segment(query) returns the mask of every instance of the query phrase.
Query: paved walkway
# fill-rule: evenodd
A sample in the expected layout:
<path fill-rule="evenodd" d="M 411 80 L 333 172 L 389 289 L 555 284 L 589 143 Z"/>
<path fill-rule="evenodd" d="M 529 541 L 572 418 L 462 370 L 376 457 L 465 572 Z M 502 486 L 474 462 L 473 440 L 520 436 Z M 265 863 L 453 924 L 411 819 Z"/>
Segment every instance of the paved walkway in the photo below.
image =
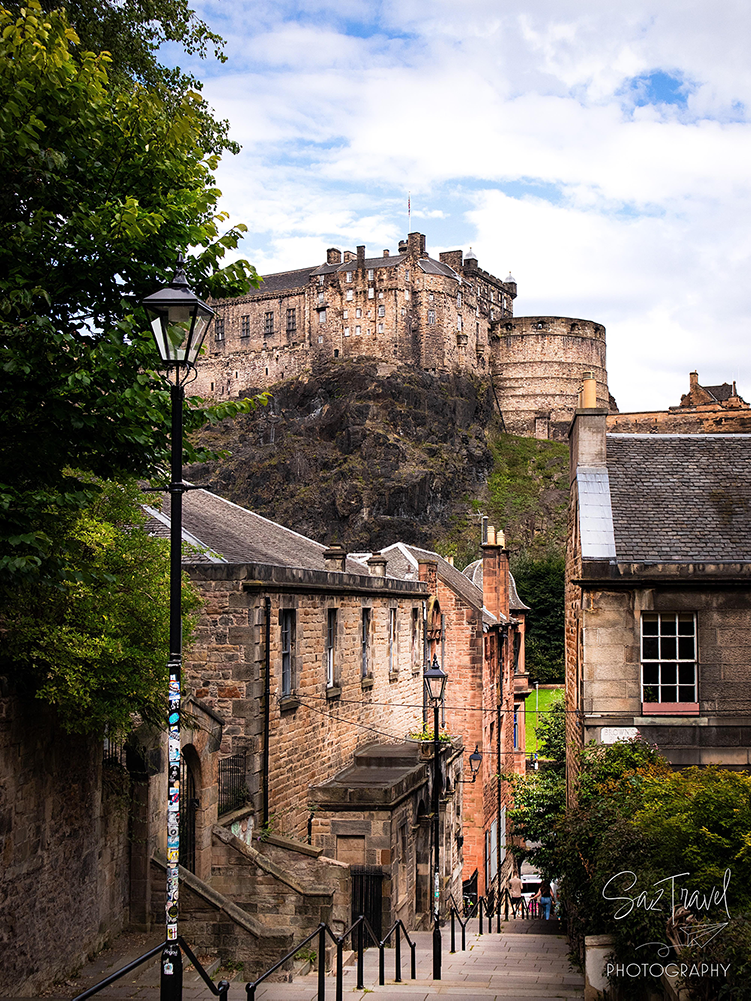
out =
<path fill-rule="evenodd" d="M 346 967 L 344 975 L 344 997 L 353 1001 L 378 1001 L 379 993 L 384 1001 L 421 1001 L 434 998 L 444 1001 L 509 1001 L 548 1001 L 555 998 L 576 1001 L 583 998 L 583 977 L 571 968 L 568 959 L 568 943 L 551 922 L 510 921 L 504 924 L 501 935 L 467 933 L 465 952 L 449 953 L 449 929 L 445 928 L 443 934 L 444 949 L 441 981 L 432 981 L 432 941 L 430 933 L 414 933 L 417 946 L 417 980 L 409 980 L 410 960 L 409 947 L 402 945 L 402 983 L 394 982 L 394 950 L 386 950 L 386 982 L 383 988 L 378 985 L 378 951 L 370 948 L 365 955 L 365 990 L 357 990 L 355 966 Z M 81 971 L 81 975 L 45 995 L 50 999 L 70 999 L 148 949 L 157 940 L 144 936 L 123 936 L 113 949 L 106 951 Z M 158 961 L 153 961 L 139 974 L 131 974 L 95 996 L 102 1001 L 123 1001 L 127 999 L 158 1001 Z M 317 976 L 313 973 L 289 983 L 266 983 L 257 988 L 257 1001 L 315 1001 L 317 994 Z M 190 969 L 184 977 L 183 1001 L 209 1001 L 213 996 Z M 229 993 L 229 1001 L 245 1001 L 245 977 L 234 974 Z M 335 981 L 330 975 L 326 983 L 326 998 L 334 1001 Z"/>

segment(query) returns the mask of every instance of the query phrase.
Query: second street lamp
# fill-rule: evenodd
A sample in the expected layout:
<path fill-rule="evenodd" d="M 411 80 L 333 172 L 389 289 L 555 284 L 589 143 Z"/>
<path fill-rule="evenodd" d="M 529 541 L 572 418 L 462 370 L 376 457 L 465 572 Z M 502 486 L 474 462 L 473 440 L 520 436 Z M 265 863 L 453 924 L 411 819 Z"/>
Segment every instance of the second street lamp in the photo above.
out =
<path fill-rule="evenodd" d="M 142 305 L 148 310 L 152 329 L 161 359 L 175 374 L 171 382 L 171 475 L 168 489 L 170 496 L 170 628 L 168 706 L 167 890 L 166 897 L 166 940 L 161 962 L 161 1001 L 182 1001 L 182 960 L 178 942 L 181 738 L 180 733 L 182 645 L 181 599 L 182 595 L 182 495 L 187 488 L 183 481 L 182 463 L 184 386 L 194 376 L 195 363 L 214 312 L 190 290 L 184 271 L 184 259 L 180 253 L 172 283 L 142 300 Z"/>
<path fill-rule="evenodd" d="M 440 827 L 440 752 L 439 729 L 439 709 L 444 693 L 447 676 L 438 663 L 437 656 L 434 655 L 432 664 L 424 673 L 424 682 L 428 700 L 433 703 L 434 717 L 433 756 L 433 804 L 434 878 L 433 937 L 433 980 L 441 980 L 442 944 L 440 926 L 440 853 L 439 849 Z"/>

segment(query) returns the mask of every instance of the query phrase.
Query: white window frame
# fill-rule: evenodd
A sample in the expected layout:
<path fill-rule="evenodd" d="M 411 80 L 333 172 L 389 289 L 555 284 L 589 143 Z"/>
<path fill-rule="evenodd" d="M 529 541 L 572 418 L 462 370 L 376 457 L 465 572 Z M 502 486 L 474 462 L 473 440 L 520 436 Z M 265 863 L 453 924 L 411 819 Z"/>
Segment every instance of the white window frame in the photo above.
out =
<path fill-rule="evenodd" d="M 695 612 L 643 612 L 640 621 L 640 635 L 642 703 L 689 705 L 698 703 L 698 650 L 697 617 Z M 657 626 L 657 633 L 650 628 L 645 634 L 645 624 Z M 672 693 L 676 698 L 663 697 Z M 691 640 L 691 650 L 687 649 Z"/>
<path fill-rule="evenodd" d="M 326 679 L 327 688 L 333 688 L 335 684 L 336 654 L 337 624 L 338 612 L 338 608 L 327 608 L 327 627 L 325 653 Z"/>

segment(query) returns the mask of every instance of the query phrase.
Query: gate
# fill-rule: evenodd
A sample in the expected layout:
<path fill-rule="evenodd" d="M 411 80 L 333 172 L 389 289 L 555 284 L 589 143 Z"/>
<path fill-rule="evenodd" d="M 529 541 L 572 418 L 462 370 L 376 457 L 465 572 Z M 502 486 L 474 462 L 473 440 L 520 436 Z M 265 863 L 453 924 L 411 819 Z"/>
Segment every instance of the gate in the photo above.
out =
<path fill-rule="evenodd" d="M 383 871 L 380 867 L 368 866 L 351 866 L 352 892 L 352 922 L 356 921 L 360 915 L 364 915 L 370 924 L 374 933 L 380 941 L 382 934 L 382 889 Z"/>
<path fill-rule="evenodd" d="M 188 762 L 183 754 L 180 764 L 179 836 L 179 864 L 195 873 L 196 827 L 196 814 L 199 803 L 196 794 L 195 778 Z"/>

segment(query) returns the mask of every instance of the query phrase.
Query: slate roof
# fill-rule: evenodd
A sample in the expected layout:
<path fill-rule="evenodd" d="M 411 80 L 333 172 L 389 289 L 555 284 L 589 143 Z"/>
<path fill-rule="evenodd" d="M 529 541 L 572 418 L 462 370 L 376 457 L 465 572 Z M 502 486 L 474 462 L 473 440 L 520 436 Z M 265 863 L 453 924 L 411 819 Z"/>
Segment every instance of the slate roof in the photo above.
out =
<path fill-rule="evenodd" d="M 317 266 L 310 267 L 264 276 L 259 289 L 250 289 L 247 295 L 251 297 L 277 291 L 283 291 L 298 288 L 304 288 L 308 283 L 312 274 L 317 271 Z"/>
<path fill-rule="evenodd" d="M 430 258 L 423 258 L 418 261 L 418 265 L 424 273 L 441 275 L 458 279 L 460 277 L 455 270 L 448 265 L 442 262 L 436 261 Z"/>
<path fill-rule="evenodd" d="M 618 562 L 751 562 L 751 435 L 642 435 L 608 434 L 607 439 L 607 460 L 615 544 Z"/>
<path fill-rule="evenodd" d="M 322 557 L 328 547 L 280 525 L 205 490 L 187 491 L 183 496 L 183 538 L 192 544 L 207 549 L 213 558 L 210 562 L 220 561 L 234 564 L 251 562 L 324 571 L 333 569 Z M 368 576 L 370 570 L 363 564 L 348 557 L 345 572 Z M 184 563 L 207 562 L 201 555 L 187 554 L 182 558 Z M 165 498 L 161 523 L 169 525 L 169 498 Z"/>
<path fill-rule="evenodd" d="M 726 383 L 714 386 L 701 386 L 702 389 L 711 394 L 714 399 L 718 402 L 724 402 L 728 400 L 733 393 L 733 385 Z"/>
<path fill-rule="evenodd" d="M 387 559 L 387 575 L 406 579 L 418 579 L 418 561 L 422 559 L 429 560 L 437 563 L 437 576 L 472 607 L 482 612 L 483 622 L 492 626 L 498 621 L 494 615 L 483 608 L 483 592 L 463 573 L 453 566 L 438 553 L 402 543 L 397 543 L 382 550 L 380 554 Z"/>
<path fill-rule="evenodd" d="M 482 591 L 483 581 L 483 571 L 482 558 L 471 563 L 464 569 L 463 574 L 469 578 L 472 583 Z M 511 611 L 525 611 L 531 609 L 519 597 L 515 582 L 513 575 L 509 571 L 509 607 Z"/>

